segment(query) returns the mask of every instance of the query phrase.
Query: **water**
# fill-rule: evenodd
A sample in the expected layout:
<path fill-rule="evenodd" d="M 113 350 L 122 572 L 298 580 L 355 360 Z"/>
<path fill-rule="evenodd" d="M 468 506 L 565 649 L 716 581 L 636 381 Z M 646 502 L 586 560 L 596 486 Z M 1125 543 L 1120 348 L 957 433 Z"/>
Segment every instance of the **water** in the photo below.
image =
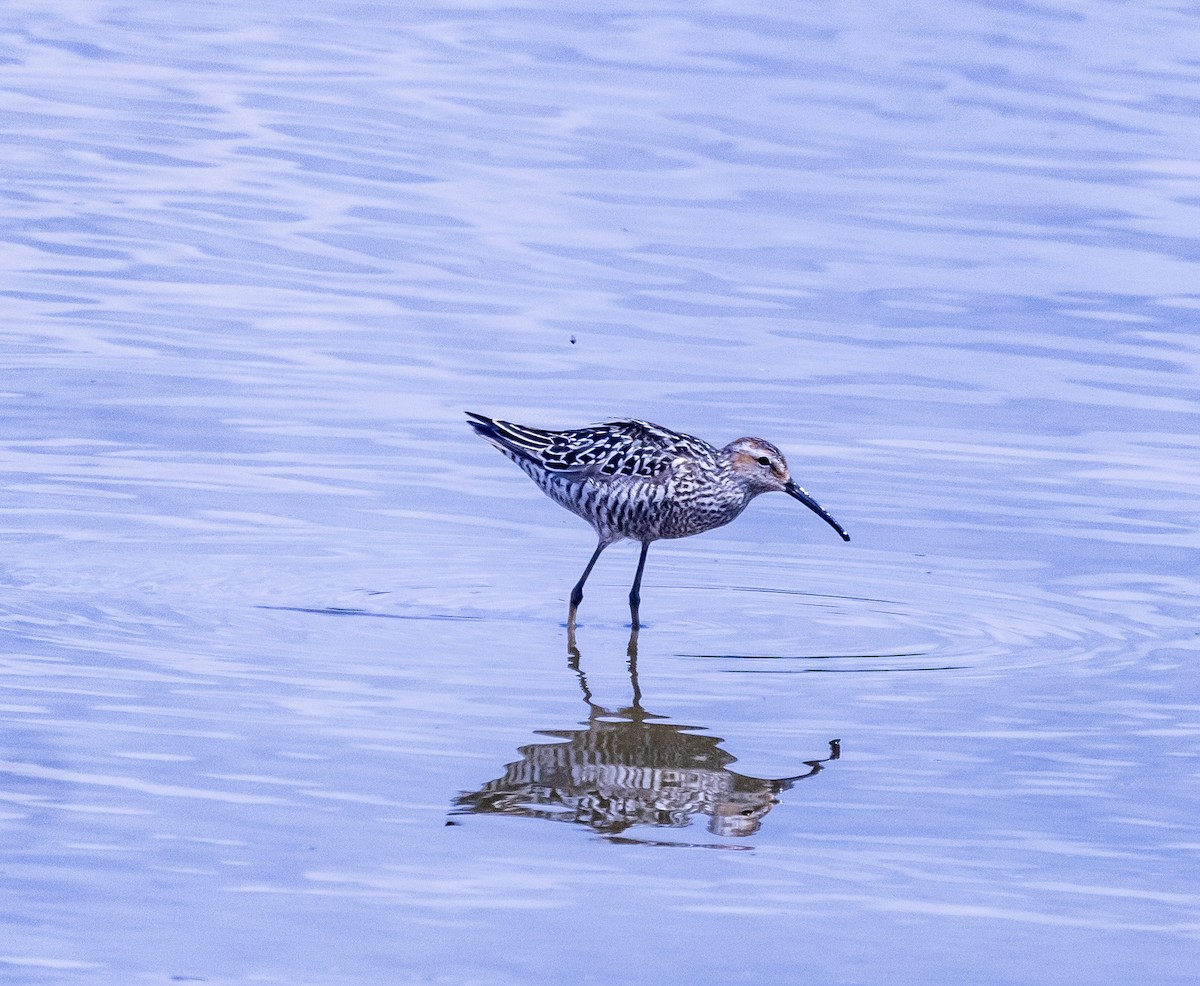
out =
<path fill-rule="evenodd" d="M 734 4 L 398 8 L 376 5 L 51 3 L 4 8 L 4 327 L 0 803 L 0 970 L 13 983 L 668 983 L 1193 982 L 1200 917 L 1197 815 L 1198 374 L 1197 15 L 1187 5 L 810 5 L 787 12 Z M 781 445 L 800 480 L 853 534 L 848 546 L 792 500 L 764 497 L 730 528 L 651 550 L 641 606 L 647 625 L 631 651 L 624 606 L 636 552 L 612 548 L 591 580 L 574 652 L 564 632 L 565 597 L 592 549 L 590 534 L 463 426 L 464 408 L 554 426 L 635 414 L 721 442 L 749 432 Z"/>

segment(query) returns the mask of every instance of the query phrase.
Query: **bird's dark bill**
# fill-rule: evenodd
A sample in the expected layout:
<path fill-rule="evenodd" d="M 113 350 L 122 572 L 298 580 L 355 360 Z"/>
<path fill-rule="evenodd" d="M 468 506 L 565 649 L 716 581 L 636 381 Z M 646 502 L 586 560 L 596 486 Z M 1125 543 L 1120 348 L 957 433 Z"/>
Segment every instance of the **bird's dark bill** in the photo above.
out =
<path fill-rule="evenodd" d="M 830 514 L 811 496 L 802 488 L 790 480 L 785 487 L 785 492 L 802 503 L 824 520 L 841 536 L 844 541 L 849 541 L 850 537 L 846 532 Z"/>

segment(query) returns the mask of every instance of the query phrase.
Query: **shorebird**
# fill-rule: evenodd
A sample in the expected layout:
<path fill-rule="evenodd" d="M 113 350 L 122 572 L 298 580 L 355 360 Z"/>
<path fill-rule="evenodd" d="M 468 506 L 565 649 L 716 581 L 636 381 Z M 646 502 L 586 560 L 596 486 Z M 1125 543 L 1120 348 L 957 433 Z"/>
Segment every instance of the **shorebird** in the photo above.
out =
<path fill-rule="evenodd" d="M 568 625 L 573 630 L 585 584 L 604 548 L 625 538 L 641 542 L 641 551 L 629 599 L 633 629 L 639 628 L 640 587 L 649 546 L 654 540 L 686 537 L 722 526 L 737 518 L 753 498 L 766 492 L 784 492 L 802 502 L 849 542 L 849 535 L 819 503 L 792 480 L 781 450 L 763 439 L 743 436 L 718 449 L 700 439 L 640 419 L 617 420 L 578 429 L 543 430 L 467 412 L 470 426 L 522 469 L 550 498 L 593 525 L 599 543 L 571 592 Z"/>

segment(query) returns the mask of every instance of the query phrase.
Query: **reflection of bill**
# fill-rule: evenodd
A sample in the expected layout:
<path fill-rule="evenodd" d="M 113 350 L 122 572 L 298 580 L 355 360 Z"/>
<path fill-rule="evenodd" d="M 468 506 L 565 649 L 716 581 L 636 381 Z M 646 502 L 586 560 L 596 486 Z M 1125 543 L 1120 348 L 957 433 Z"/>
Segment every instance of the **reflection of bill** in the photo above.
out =
<path fill-rule="evenodd" d="M 540 730 L 538 734 L 559 739 L 559 743 L 531 744 L 519 749 L 521 759 L 507 765 L 503 776 L 455 799 L 456 813 L 497 813 L 574 822 L 614 836 L 635 825 L 681 828 L 691 825 L 696 816 L 708 816 L 707 830 L 721 837 L 745 837 L 757 832 L 765 815 L 778 803 L 778 795 L 800 780 L 814 776 L 840 755 L 840 741 L 831 740 L 827 757 L 805 761 L 806 771 L 795 776 L 771 779 L 746 776 L 727 769 L 737 759 L 719 747 L 724 740 L 698 731 L 696 727 L 668 723 L 642 709 L 636 681 L 636 663 L 631 651 L 630 667 L 634 689 L 634 705 L 612 712 L 594 705 L 575 655 L 573 659 L 590 713 L 584 728 L 569 730 Z"/>

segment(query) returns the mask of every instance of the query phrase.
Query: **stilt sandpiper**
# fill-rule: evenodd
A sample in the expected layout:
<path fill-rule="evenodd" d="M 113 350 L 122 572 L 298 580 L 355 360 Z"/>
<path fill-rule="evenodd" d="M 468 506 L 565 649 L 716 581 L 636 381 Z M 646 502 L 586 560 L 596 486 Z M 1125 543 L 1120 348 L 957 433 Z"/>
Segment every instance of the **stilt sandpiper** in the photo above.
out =
<path fill-rule="evenodd" d="M 784 492 L 802 502 L 849 542 L 849 536 L 815 499 L 792 480 L 780 449 L 760 438 L 742 437 L 719 449 L 695 437 L 640 420 L 619 420 L 573 430 L 544 430 L 493 419 L 467 411 L 470 426 L 524 470 L 550 498 L 592 524 L 599 542 L 570 596 L 568 626 L 573 629 L 585 583 L 604 548 L 627 538 L 641 543 L 641 551 L 629 599 L 633 628 L 639 627 L 640 587 L 649 546 L 654 540 L 686 537 L 724 525 L 735 519 L 755 496 L 769 492 Z"/>

